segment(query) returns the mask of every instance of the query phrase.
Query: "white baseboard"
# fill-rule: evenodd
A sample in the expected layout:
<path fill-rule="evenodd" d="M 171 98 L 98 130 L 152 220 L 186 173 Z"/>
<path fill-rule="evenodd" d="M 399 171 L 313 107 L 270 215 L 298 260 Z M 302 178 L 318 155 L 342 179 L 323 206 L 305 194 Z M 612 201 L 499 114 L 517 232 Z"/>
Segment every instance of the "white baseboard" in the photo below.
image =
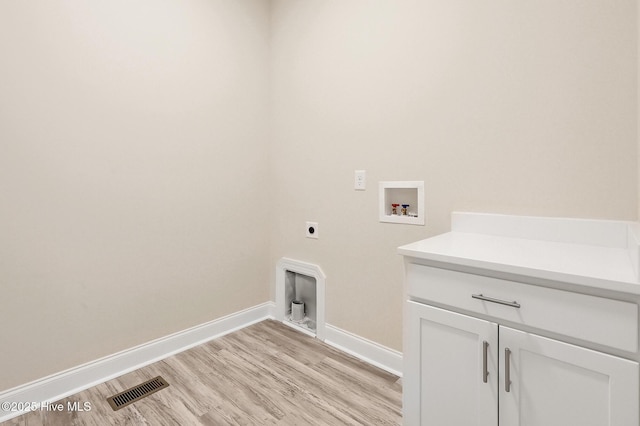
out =
<path fill-rule="evenodd" d="M 325 328 L 325 343 L 329 344 L 366 362 L 387 371 L 400 377 L 402 376 L 402 353 L 336 327 L 326 323 Z"/>
<path fill-rule="evenodd" d="M 274 317 L 275 303 L 268 302 L 155 340 L 70 369 L 0 393 L 0 423 L 25 413 L 2 410 L 6 403 L 17 402 L 53 402 L 127 373 L 208 341 L 263 320 Z"/>
<path fill-rule="evenodd" d="M 0 393 L 0 423 L 25 413 L 21 411 L 9 411 L 3 410 L 5 403 L 47 402 L 51 403 L 168 357 L 211 340 L 269 318 L 275 319 L 275 302 L 267 302 L 253 307 L 155 340 L 120 352 L 37 380 Z M 326 324 L 325 342 L 364 361 L 397 375 L 402 376 L 402 353 L 388 348 L 333 326 Z"/>

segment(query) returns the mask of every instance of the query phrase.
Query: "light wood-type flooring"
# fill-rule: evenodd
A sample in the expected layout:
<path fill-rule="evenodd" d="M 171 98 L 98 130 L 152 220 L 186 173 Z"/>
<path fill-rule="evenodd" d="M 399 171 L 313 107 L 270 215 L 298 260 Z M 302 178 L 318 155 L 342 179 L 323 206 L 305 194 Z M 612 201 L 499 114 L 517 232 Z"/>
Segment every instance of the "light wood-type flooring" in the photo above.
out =
<path fill-rule="evenodd" d="M 266 320 L 99 385 L 60 401 L 66 408 L 61 412 L 37 411 L 12 419 L 2 425 L 182 425 L 396 425 L 401 424 L 401 385 L 398 377 L 372 366 L 273 320 Z M 171 385 L 142 400 L 114 412 L 106 401 L 106 398 L 159 375 Z M 67 402 L 90 403 L 91 411 L 71 412 L 66 410 Z"/>

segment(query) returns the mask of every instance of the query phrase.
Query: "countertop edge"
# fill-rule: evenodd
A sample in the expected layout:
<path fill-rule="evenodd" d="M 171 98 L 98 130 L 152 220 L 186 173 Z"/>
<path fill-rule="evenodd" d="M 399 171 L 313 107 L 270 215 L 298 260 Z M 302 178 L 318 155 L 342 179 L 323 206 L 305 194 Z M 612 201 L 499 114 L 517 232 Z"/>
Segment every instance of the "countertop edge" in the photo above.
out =
<path fill-rule="evenodd" d="M 521 276 L 558 282 L 562 282 L 580 286 L 635 295 L 640 295 L 640 284 L 633 282 L 618 281 L 586 276 L 569 274 L 560 272 L 492 262 L 415 250 L 407 248 L 405 244 L 397 249 L 397 253 L 408 258 L 412 258 L 432 261 L 451 265 L 453 270 L 457 266 L 473 268 L 483 270 L 489 272 L 494 271 L 514 275 L 514 280 L 517 281 L 517 276 Z"/>

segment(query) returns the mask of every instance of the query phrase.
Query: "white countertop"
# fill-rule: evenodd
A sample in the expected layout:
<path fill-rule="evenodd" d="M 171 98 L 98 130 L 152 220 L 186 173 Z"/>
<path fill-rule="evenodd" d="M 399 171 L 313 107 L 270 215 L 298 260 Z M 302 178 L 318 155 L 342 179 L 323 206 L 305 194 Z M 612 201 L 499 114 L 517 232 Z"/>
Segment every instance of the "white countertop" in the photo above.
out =
<path fill-rule="evenodd" d="M 482 233 L 482 226 L 477 228 L 477 232 L 459 232 L 455 228 L 469 229 L 467 215 L 460 221 L 454 220 L 451 232 L 399 247 L 398 252 L 405 256 L 458 265 L 526 276 L 640 295 L 640 285 L 633 258 L 639 252 L 627 246 L 621 247 L 614 244 L 596 245 L 584 240 L 584 228 L 580 228 L 580 242 L 576 243 L 570 238 L 561 238 L 561 242 L 518 237 L 518 232 L 509 232 L 502 230 L 494 235 Z M 496 215 L 489 216 L 494 227 Z M 512 221 L 514 216 L 504 216 Z M 473 221 L 478 220 L 478 215 L 474 215 Z M 522 229 L 533 229 L 525 225 Z M 485 217 L 479 217 L 485 222 Z M 584 227 L 584 221 L 579 224 Z"/>

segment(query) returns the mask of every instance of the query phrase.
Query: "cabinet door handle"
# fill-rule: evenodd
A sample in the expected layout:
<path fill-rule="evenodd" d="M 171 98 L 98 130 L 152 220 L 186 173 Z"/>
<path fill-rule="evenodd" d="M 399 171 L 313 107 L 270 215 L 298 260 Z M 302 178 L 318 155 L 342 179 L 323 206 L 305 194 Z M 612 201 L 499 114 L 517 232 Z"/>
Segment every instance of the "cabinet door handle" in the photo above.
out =
<path fill-rule="evenodd" d="M 488 371 L 488 363 L 487 356 L 489 344 L 487 341 L 483 341 L 483 382 L 487 384 L 489 372 Z"/>
<path fill-rule="evenodd" d="M 510 387 L 511 383 L 510 376 L 510 358 L 511 352 L 509 348 L 505 348 L 505 390 L 506 392 L 510 392 Z"/>
<path fill-rule="evenodd" d="M 516 301 L 508 301 L 485 296 L 482 294 L 472 294 L 472 298 L 481 300 L 494 303 L 500 304 L 513 307 L 515 308 L 519 308 L 522 306 Z"/>

